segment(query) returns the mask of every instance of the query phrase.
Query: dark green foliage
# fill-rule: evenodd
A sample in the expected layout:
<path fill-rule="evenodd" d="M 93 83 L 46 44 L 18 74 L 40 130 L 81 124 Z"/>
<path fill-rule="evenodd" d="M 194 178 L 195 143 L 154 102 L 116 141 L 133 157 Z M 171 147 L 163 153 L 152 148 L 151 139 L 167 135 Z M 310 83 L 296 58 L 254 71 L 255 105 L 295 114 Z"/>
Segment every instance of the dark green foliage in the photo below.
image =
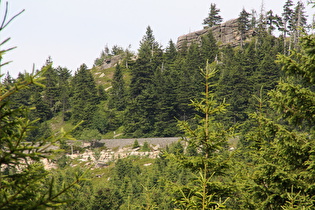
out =
<path fill-rule="evenodd" d="M 207 61 L 211 63 L 215 61 L 215 59 L 218 59 L 219 49 L 216 43 L 217 42 L 214 37 L 211 30 L 205 36 L 203 36 L 201 40 L 202 40 L 201 49 L 200 48 L 202 58 L 201 62 L 204 63 L 208 62 Z"/>
<path fill-rule="evenodd" d="M 88 209 L 92 209 L 93 204 L 95 200 L 95 187 L 92 183 L 90 179 L 85 179 L 84 181 L 77 184 L 65 194 L 60 197 L 68 201 L 65 204 L 65 206 L 62 206 L 61 209 L 66 209 L 77 210 L 85 208 Z M 85 171 L 80 167 L 69 167 L 69 164 L 67 167 L 59 169 L 52 171 L 52 177 L 55 181 L 56 189 L 61 188 L 75 181 L 73 174 L 77 176 L 82 176 L 84 173 L 86 177 L 90 177 L 91 175 L 89 171 Z"/>
<path fill-rule="evenodd" d="M 170 40 L 168 46 L 167 46 L 164 54 L 165 60 L 167 64 L 172 64 L 175 60 L 178 54 L 175 44 L 172 40 Z"/>
<path fill-rule="evenodd" d="M 250 21 L 249 19 L 250 13 L 248 13 L 243 7 L 243 9 L 239 15 L 238 20 L 238 29 L 240 33 L 241 37 L 241 39 L 242 41 L 246 39 L 245 35 L 248 30 L 249 30 L 250 26 Z M 241 45 L 243 44 L 241 41 Z"/>
<path fill-rule="evenodd" d="M 282 22 L 282 18 L 277 15 L 274 15 L 272 10 L 269 10 L 266 15 L 266 23 L 268 27 L 268 30 L 270 34 L 276 29 L 281 30 L 283 24 Z"/>
<path fill-rule="evenodd" d="M 146 140 L 143 144 L 142 148 L 141 146 L 141 151 L 146 152 L 150 152 L 151 150 L 149 145 L 147 141 Z"/>
<path fill-rule="evenodd" d="M 114 55 L 119 55 L 124 53 L 124 52 L 123 48 L 117 45 L 115 45 L 112 47 L 111 54 Z"/>
<path fill-rule="evenodd" d="M 283 117 L 293 124 L 297 124 L 302 125 L 304 122 L 312 126 L 314 121 L 313 116 L 313 101 L 314 97 L 313 86 L 315 80 L 314 73 L 314 65 L 313 67 L 314 59 L 314 48 L 315 44 L 313 36 L 307 36 L 302 38 L 301 45 L 303 49 L 300 53 L 295 51 L 294 50 L 290 56 L 278 55 L 278 62 L 281 62 L 283 64 L 282 69 L 288 77 L 280 82 L 276 90 L 270 93 L 273 98 L 272 103 L 275 108 L 281 113 Z"/>
<path fill-rule="evenodd" d="M 66 113 L 67 111 L 70 107 L 69 94 L 70 96 L 70 85 L 71 71 L 66 68 L 59 67 L 56 69 L 58 76 L 58 87 L 60 91 L 60 95 L 59 102 L 63 120 L 66 120 Z"/>
<path fill-rule="evenodd" d="M 293 5 L 293 1 L 291 0 L 287 0 L 284 5 L 283 7 L 283 11 L 282 15 L 284 22 L 285 23 L 286 23 L 290 21 L 291 21 L 293 13 L 293 9 L 291 8 Z"/>
<path fill-rule="evenodd" d="M 96 194 L 92 209 L 98 210 L 102 209 L 103 210 L 107 210 L 111 209 L 112 210 L 119 209 L 123 202 L 122 198 L 123 198 L 118 191 L 107 188 L 105 188 L 97 191 Z"/>
<path fill-rule="evenodd" d="M 99 140 L 101 139 L 101 135 L 98 130 L 94 129 L 90 129 L 86 128 L 82 130 L 81 135 L 80 134 L 77 138 L 84 141 L 92 141 Z"/>
<path fill-rule="evenodd" d="M 295 30 L 301 30 L 305 29 L 307 22 L 307 17 L 305 13 L 305 7 L 302 1 L 298 1 L 294 9 L 292 18 L 290 23 L 291 23 L 289 27 L 294 31 Z"/>
<path fill-rule="evenodd" d="M 216 8 L 216 4 L 212 4 L 211 2 L 210 10 L 207 18 L 205 18 L 203 23 L 204 25 L 208 25 L 210 27 L 217 25 L 218 25 L 222 22 L 223 18 L 219 15 L 220 9 L 218 9 Z"/>
<path fill-rule="evenodd" d="M 152 93 L 156 95 L 156 106 L 154 128 L 154 136 L 175 136 L 178 132 L 176 125 L 176 117 L 178 117 L 176 110 L 178 104 L 176 100 L 177 95 L 176 88 L 177 83 L 176 79 L 177 75 L 173 70 L 171 66 L 166 64 L 161 70 L 158 70 L 154 76 L 154 85 L 152 89 L 155 91 Z"/>
<path fill-rule="evenodd" d="M 98 130 L 99 133 L 104 134 L 111 130 L 111 127 L 114 127 L 113 122 L 112 124 L 113 116 L 111 116 L 111 112 L 109 111 L 106 112 L 104 109 L 99 108 L 95 113 L 92 119 L 92 122 L 91 127 Z"/>
<path fill-rule="evenodd" d="M 283 66 L 283 70 L 288 77 L 279 82 L 275 89 L 269 92 L 271 107 L 277 111 L 278 119 L 263 113 L 262 107 L 251 116 L 256 120 L 256 125 L 245 136 L 245 147 L 247 151 L 243 153 L 249 164 L 246 164 L 252 172 L 252 174 L 243 185 L 243 190 L 251 193 L 247 195 L 251 203 L 252 208 L 269 209 L 280 209 L 284 208 L 291 209 L 311 209 L 314 204 L 314 177 L 310 174 L 313 174 L 313 153 L 314 141 L 312 133 L 313 124 L 312 115 L 312 100 L 314 94 L 311 87 L 313 86 L 312 72 L 313 66 L 308 64 L 313 62 L 314 52 L 313 48 L 315 39 L 313 35 L 303 37 L 301 44 L 302 49 L 301 53 L 293 52 L 291 56 L 279 55 L 278 60 Z M 264 101 L 261 97 L 259 100 L 261 107 Z"/>
<path fill-rule="evenodd" d="M 157 113 L 157 109 L 158 97 L 155 90 L 155 84 L 154 77 L 157 71 L 164 67 L 162 64 L 163 54 L 162 50 L 159 45 L 155 40 L 153 33 L 150 27 L 148 27 L 145 35 L 140 43 L 140 46 L 138 54 L 139 57 L 136 61 L 131 73 L 131 82 L 130 87 L 129 102 L 128 106 L 126 110 L 125 131 L 128 135 L 135 136 L 147 136 L 152 135 L 154 130 L 155 116 Z"/>
<path fill-rule="evenodd" d="M 285 5 L 283 7 L 282 20 L 283 18 L 283 28 L 282 30 L 284 39 L 285 39 L 290 30 L 290 25 L 292 21 L 293 9 L 292 10 L 293 2 L 292 0 L 287 0 L 285 3 Z M 282 52 L 286 53 L 287 51 L 287 44 L 286 40 L 284 40 L 284 51 Z"/>
<path fill-rule="evenodd" d="M 57 101 L 60 97 L 61 92 L 59 88 L 57 86 L 58 80 L 58 76 L 57 71 L 53 68 L 52 67 L 52 63 L 51 58 L 49 58 L 47 59 L 45 68 L 47 69 L 45 75 L 45 79 L 44 83 L 46 87 L 43 92 L 43 97 L 44 101 L 54 113 L 55 112 L 59 109 L 56 107 L 55 106 Z"/>
<path fill-rule="evenodd" d="M 97 105 L 99 102 L 97 94 L 97 89 L 92 75 L 85 64 L 82 64 L 75 74 L 71 82 L 72 86 L 71 104 L 72 110 L 72 118 L 75 123 L 79 122 L 83 120 L 85 125 L 90 125 L 92 122 L 92 118 L 94 114 L 97 109 Z"/>
<path fill-rule="evenodd" d="M 10 108 L 8 99 L 18 91 L 22 91 L 32 84 L 37 84 L 42 86 L 39 82 L 43 80 L 43 75 L 44 71 L 40 71 L 35 75 L 25 75 L 25 80 L 18 83 L 8 90 L 1 85 L 0 108 L 0 137 L 1 141 L 0 166 L 5 171 L 0 173 L 1 178 L 0 201 L 0 209 L 21 209 L 19 208 L 34 209 L 58 206 L 66 202 L 60 196 L 74 185 L 79 182 L 79 177 L 75 178 L 73 182 L 63 186 L 58 189 L 55 188 L 54 179 L 49 179 L 49 172 L 45 170 L 40 160 L 43 158 L 49 159 L 50 155 L 55 151 L 47 149 L 64 138 L 69 138 L 65 132 L 55 136 L 51 136 L 47 133 L 43 134 L 41 138 L 32 138 L 32 142 L 25 142 L 29 136 L 30 132 L 35 129 L 34 125 L 36 121 L 32 121 L 27 118 L 29 108 Z M 48 132 L 45 128 L 43 132 Z"/>
<path fill-rule="evenodd" d="M 228 108 L 228 113 L 221 117 L 226 119 L 228 124 L 238 122 L 242 122 L 248 118 L 248 113 L 254 111 L 255 111 L 253 95 L 258 95 L 261 88 L 268 91 L 274 88 L 280 75 L 280 66 L 274 62 L 278 53 L 283 51 L 281 40 L 277 39 L 266 32 L 264 36 L 258 36 L 250 42 L 245 44 L 242 49 L 235 49 L 228 47 L 222 50 L 222 65 L 219 66 L 221 73 L 218 86 L 216 87 L 216 91 L 221 100 L 225 99 L 230 106 Z"/>
<path fill-rule="evenodd" d="M 140 43 L 140 47 L 138 51 L 138 58 L 132 70 L 132 75 L 130 87 L 130 93 L 131 97 L 135 97 L 141 95 L 142 91 L 146 89 L 151 82 L 151 80 L 157 67 L 161 65 L 162 51 L 159 45 L 155 40 L 152 29 L 148 25 L 147 30 L 145 35 Z"/>
<path fill-rule="evenodd" d="M 221 181 L 224 177 L 225 171 L 228 167 L 228 157 L 224 154 L 227 147 L 227 141 L 230 131 L 224 129 L 222 124 L 214 120 L 216 115 L 225 111 L 227 104 L 218 102 L 214 99 L 214 95 L 209 89 L 211 86 L 208 81 L 215 76 L 216 70 L 214 62 L 212 65 L 207 64 L 206 68 L 202 71 L 205 81 L 205 89 L 204 98 L 197 100 L 192 100 L 192 105 L 198 112 L 198 116 L 196 116 L 197 126 L 191 126 L 185 121 L 178 122 L 180 126 L 185 132 L 185 137 L 183 140 L 191 147 L 188 154 L 176 153 L 168 156 L 181 166 L 188 169 L 195 174 L 194 178 L 185 185 L 179 187 L 178 191 L 179 195 L 175 199 L 175 203 L 182 208 L 200 209 L 219 208 L 224 206 L 224 202 L 220 202 L 221 199 L 225 200 L 230 190 L 228 186 L 223 182 L 219 183 L 214 180 L 215 177 L 220 177 Z M 192 152 L 192 147 L 198 152 L 196 153 Z"/>
<path fill-rule="evenodd" d="M 39 118 L 39 122 L 43 122 L 48 120 L 52 118 L 53 114 L 48 104 L 43 100 L 42 95 L 39 91 L 34 91 L 30 99 L 30 105 L 35 107 L 33 108 L 35 108 L 31 116 L 32 119 L 36 119 Z"/>
<path fill-rule="evenodd" d="M 130 101 L 129 102 L 126 112 L 126 119 L 124 123 L 125 125 L 125 132 L 129 135 L 136 137 L 141 136 L 147 136 L 151 135 L 154 129 L 154 123 L 155 119 L 154 118 L 156 110 L 156 106 L 155 105 L 157 101 L 155 95 L 152 94 L 153 89 L 152 87 L 149 89 L 147 89 L 143 91 L 141 95 L 138 96 L 134 99 Z"/>
<path fill-rule="evenodd" d="M 136 139 L 133 144 L 132 148 L 135 149 L 135 148 L 139 148 L 140 146 L 137 139 Z"/>
<path fill-rule="evenodd" d="M 116 175 L 118 179 L 122 181 L 125 177 L 127 177 L 131 178 L 136 175 L 141 173 L 139 172 L 141 172 L 139 167 L 133 165 L 131 160 L 125 159 L 118 159 L 115 165 L 115 177 Z"/>
<path fill-rule="evenodd" d="M 107 100 L 108 97 L 106 92 L 103 86 L 102 85 L 98 85 L 100 86 L 97 86 L 97 93 L 99 100 L 99 101 L 103 101 Z"/>
<path fill-rule="evenodd" d="M 251 69 L 255 66 L 248 66 L 247 59 L 254 57 L 248 54 L 245 54 L 245 50 L 233 51 L 229 51 L 230 47 L 226 49 L 227 55 L 227 59 L 225 65 L 220 68 L 222 72 L 217 92 L 222 101 L 224 98 L 229 105 L 230 103 L 229 112 L 225 117 L 230 116 L 229 122 L 234 123 L 246 120 L 247 116 L 246 112 L 249 104 L 249 99 L 251 96 L 251 84 L 250 77 L 252 74 Z"/>
<path fill-rule="evenodd" d="M 186 43 L 179 52 L 172 40 L 164 50 L 157 42 L 149 26 L 141 42 L 137 56 L 133 57 L 133 53 L 115 45 L 111 51 L 106 47 L 99 58 L 95 60 L 96 67 L 89 71 L 83 64 L 73 76 L 67 68 L 53 68 L 50 58 L 40 72 L 45 72 L 44 87 L 34 85 L 29 74 L 20 74 L 16 80 L 7 75 L 1 86 L 3 94 L 0 103 L 0 131 L 2 147 L 0 162 L 2 166 L 0 206 L 8 203 L 6 199 L 23 189 L 9 208 L 17 210 L 22 202 L 23 208 L 54 207 L 62 201 L 69 202 L 65 209 L 277 209 L 312 209 L 315 202 L 314 193 L 314 113 L 314 36 L 305 36 L 300 44 L 296 43 L 301 34 L 299 29 L 305 27 L 304 5 L 300 2 L 294 7 L 292 0 L 287 0 L 281 18 L 270 10 L 265 14 L 261 13 L 257 21 L 255 10 L 250 14 L 243 9 L 239 17 L 239 34 L 241 38 L 241 46 L 222 45 L 221 40 L 215 40 L 211 30 L 195 43 Z M 91 141 L 96 145 L 101 138 L 123 130 L 123 137 L 182 136 L 181 141 L 168 146 L 155 160 L 133 156 L 108 163 L 109 167 L 96 169 L 97 173 L 104 170 L 104 178 L 91 176 L 91 180 L 75 186 L 74 190 L 56 199 L 59 193 L 78 182 L 69 175 L 76 172 L 80 177 L 82 170 L 68 166 L 74 163 L 65 154 L 58 154 L 55 158 L 60 169 L 45 171 L 38 160 L 49 154 L 42 150 L 43 146 L 55 140 L 56 126 L 79 122 L 85 120 L 76 134 L 78 138 Z M 106 92 L 102 84 L 96 86 L 92 73 L 99 71 L 105 59 L 117 55 L 122 57 L 115 70 L 110 91 Z M 220 24 L 221 18 L 215 4 L 211 4 L 209 17 L 204 20 L 209 27 Z M 63 138 L 60 146 L 68 153 L 84 150 L 77 144 L 67 145 Z M 229 127 L 240 124 L 244 126 L 235 126 L 240 133 L 232 137 Z M 139 151 L 152 151 L 147 141 Z M 293 48 L 289 56 L 278 55 L 278 63 L 274 62 L 279 52 L 286 53 Z M 97 148 L 93 153 L 98 161 L 102 148 Z M 284 32 L 281 38 L 272 35 L 277 29 Z M 18 171 L 15 166 L 25 164 L 24 170 Z M 20 84 L 23 90 L 16 92 L 15 84 Z M 26 156 L 37 163 L 23 162 Z M 140 148 L 139 142 L 135 140 L 132 148 Z M 246 35 L 253 30 L 254 37 Z M 23 81 L 29 81 L 28 89 Z M 59 119 L 70 122 L 55 122 Z M 207 61 L 214 64 L 206 66 Z M 202 84 L 206 85 L 205 91 Z"/>
<path fill-rule="evenodd" d="M 119 111 L 124 110 L 126 105 L 126 95 L 125 82 L 124 82 L 122 70 L 119 64 L 117 64 L 114 74 L 112 83 L 111 94 L 110 102 L 109 106 L 113 108 L 115 108 Z"/>

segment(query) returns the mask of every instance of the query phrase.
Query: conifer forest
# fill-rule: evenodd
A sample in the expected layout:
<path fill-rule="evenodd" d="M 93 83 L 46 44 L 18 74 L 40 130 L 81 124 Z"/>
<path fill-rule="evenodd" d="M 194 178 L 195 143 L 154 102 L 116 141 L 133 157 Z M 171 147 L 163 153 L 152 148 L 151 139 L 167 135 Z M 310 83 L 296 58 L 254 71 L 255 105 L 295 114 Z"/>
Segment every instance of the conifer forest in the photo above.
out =
<path fill-rule="evenodd" d="M 130 210 L 151 209 L 203 209 L 255 209 L 272 210 L 315 209 L 315 44 L 314 23 L 308 23 L 305 7 L 315 7 L 315 2 L 311 0 L 307 6 L 300 1 L 285 0 L 281 15 L 267 9 L 261 12 L 241 10 L 236 20 L 237 42 L 230 43 L 221 41 L 212 29 L 224 23 L 216 4 L 210 4 L 208 16 L 200 20 L 207 32 L 194 41 L 184 41 L 180 47 L 171 39 L 165 48 L 156 41 L 153 29 L 148 26 L 137 51 L 115 45 L 104 48 L 91 69 L 84 64 L 74 71 L 57 65 L 49 56 L 43 67 L 30 73 L 22 72 L 14 79 L 9 73 L 1 75 L 0 91 L 0 209 L 126 209 Z M 177 137 L 163 147 L 140 139 L 164 138 Z M 10 19 L 6 14 L 0 29 L 0 33 L 7 27 L 15 27 L 9 23 L 15 18 L 20 22 L 19 13 Z M 5 53 L 14 49 L 1 48 L 0 55 L 1 66 L 7 65 Z M 104 139 L 110 139 L 121 145 L 111 147 Z M 0 46 L 8 42 L 10 38 L 1 40 Z M 122 144 L 131 139 L 132 143 Z"/>

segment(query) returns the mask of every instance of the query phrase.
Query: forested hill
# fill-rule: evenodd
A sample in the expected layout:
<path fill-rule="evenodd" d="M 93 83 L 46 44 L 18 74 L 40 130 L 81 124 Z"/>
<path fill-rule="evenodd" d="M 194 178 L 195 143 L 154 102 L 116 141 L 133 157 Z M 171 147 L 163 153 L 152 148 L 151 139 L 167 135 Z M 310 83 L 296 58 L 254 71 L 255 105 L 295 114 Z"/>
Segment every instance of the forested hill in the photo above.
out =
<path fill-rule="evenodd" d="M 48 208 L 71 209 L 241 209 L 285 210 L 300 209 L 314 209 L 315 203 L 315 82 L 315 41 L 314 26 L 307 23 L 303 3 L 299 0 L 296 5 L 290 0 L 286 0 L 281 14 L 275 14 L 271 11 L 261 9 L 261 14 L 241 10 L 233 29 L 237 42 L 222 42 L 225 38 L 213 29 L 223 28 L 220 10 L 211 3 L 209 16 L 204 19 L 205 32 L 194 39 L 181 39 L 180 48 L 171 40 L 165 48 L 156 41 L 152 28 L 148 26 L 136 53 L 115 45 L 110 49 L 106 46 L 90 70 L 84 63 L 73 73 L 67 68 L 54 66 L 52 60 L 48 59 L 45 66 L 33 75 L 20 73 L 16 80 L 8 75 L 2 80 L 0 103 L 0 209 L 37 209 Z M 147 141 L 138 142 L 139 137 L 165 137 L 180 136 L 179 140 L 158 151 L 158 145 L 149 145 Z M 134 143 L 127 148 L 119 148 L 116 144 L 109 150 L 101 139 L 115 139 L 120 142 L 135 136 Z M 41 162 L 44 158 L 55 165 L 54 169 L 46 170 Z M 88 148 L 77 141 L 67 141 L 73 139 L 69 133 L 80 140 L 88 141 Z M 116 153 L 121 149 L 126 152 L 124 157 Z M 50 150 L 51 146 L 59 146 L 60 150 Z M 7 25 L 5 15 L 3 25 Z M 315 1 L 309 3 L 315 7 Z"/>
<path fill-rule="evenodd" d="M 217 84 L 210 89 L 216 94 L 218 101 L 226 101 L 229 105 L 227 112 L 219 118 L 227 126 L 248 122 L 249 114 L 256 110 L 257 106 L 256 96 L 273 89 L 281 76 L 280 65 L 275 63 L 276 57 L 279 53 L 288 55 L 290 50 L 299 48 L 298 39 L 302 34 L 301 29 L 308 31 L 303 5 L 291 5 L 283 7 L 295 11 L 276 15 L 271 10 L 263 14 L 249 13 L 243 8 L 238 18 L 223 23 L 219 11 L 215 6 L 211 5 L 209 15 L 204 21 L 205 28 L 202 33 L 196 32 L 181 36 L 176 44 L 171 40 L 164 49 L 156 40 L 152 28 L 148 26 L 136 53 L 115 45 L 110 49 L 106 47 L 101 53 L 100 57 L 95 59 L 93 68 L 89 70 L 84 63 L 73 74 L 69 69 L 52 65 L 53 60 L 49 59 L 43 68 L 46 72 L 46 88 L 34 87 L 12 100 L 18 105 L 22 104 L 28 106 L 37 107 L 30 115 L 31 119 L 41 118 L 38 122 L 39 129 L 33 133 L 37 136 L 48 135 L 61 127 L 70 127 L 84 121 L 75 132 L 75 136 L 80 139 L 92 139 L 111 138 L 115 136 L 126 137 L 154 137 L 175 136 L 182 135 L 177 125 L 177 120 L 193 121 L 196 112 L 189 104 L 191 99 L 197 99 L 202 96 L 203 86 L 203 79 L 199 70 L 205 68 L 206 62 L 216 62 L 218 71 L 213 81 Z M 15 80 L 8 75 L 4 82 L 9 87 Z M 17 80 L 24 78 L 26 74 L 20 73 Z M 281 34 L 277 38 L 274 34 Z"/>

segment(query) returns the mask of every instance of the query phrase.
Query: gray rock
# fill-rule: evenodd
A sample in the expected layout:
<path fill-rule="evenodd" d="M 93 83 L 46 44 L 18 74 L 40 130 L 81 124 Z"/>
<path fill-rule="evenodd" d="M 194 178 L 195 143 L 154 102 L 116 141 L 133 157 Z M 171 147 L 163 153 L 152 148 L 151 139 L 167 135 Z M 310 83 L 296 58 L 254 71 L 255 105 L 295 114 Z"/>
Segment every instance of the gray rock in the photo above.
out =
<path fill-rule="evenodd" d="M 239 33 L 238 27 L 238 23 L 237 19 L 233 19 L 221 24 L 222 25 L 217 25 L 210 28 L 209 27 L 205 27 L 204 29 L 197 31 L 178 37 L 177 43 L 177 47 L 180 51 L 186 42 L 188 47 L 190 44 L 195 43 L 200 44 L 201 42 L 201 37 L 206 34 L 209 30 L 212 30 L 213 35 L 217 41 L 219 45 L 225 45 L 229 44 L 233 46 L 235 46 L 239 44 L 241 40 L 240 31 Z M 245 35 L 247 39 L 251 37 L 255 34 L 253 30 L 248 30 Z"/>

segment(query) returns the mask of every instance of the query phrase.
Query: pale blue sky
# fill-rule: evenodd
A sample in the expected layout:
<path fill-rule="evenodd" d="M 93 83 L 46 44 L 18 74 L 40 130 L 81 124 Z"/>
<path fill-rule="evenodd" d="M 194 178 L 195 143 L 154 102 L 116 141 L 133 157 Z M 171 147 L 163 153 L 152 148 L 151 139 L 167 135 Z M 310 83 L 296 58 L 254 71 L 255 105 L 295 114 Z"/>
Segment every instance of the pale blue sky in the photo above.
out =
<path fill-rule="evenodd" d="M 106 44 L 110 47 L 116 44 L 125 48 L 130 44 L 133 50 L 138 49 L 139 43 L 146 31 L 146 27 L 150 25 L 157 41 L 165 47 L 170 39 L 176 42 L 178 36 L 203 28 L 202 21 L 208 15 L 210 3 L 215 3 L 221 11 L 221 15 L 225 21 L 233 18 L 237 18 L 243 7 L 249 12 L 253 9 L 260 11 L 262 0 L 144 0 L 9 0 L 9 14 L 13 15 L 25 8 L 25 12 L 11 23 L 0 36 L 1 41 L 10 36 L 12 40 L 5 47 L 17 46 L 18 48 L 4 56 L 4 61 L 12 60 L 13 62 L 2 69 L 2 73 L 8 71 L 15 77 L 19 71 L 31 71 L 34 63 L 36 69 L 42 68 L 48 56 L 51 56 L 55 67 L 59 66 L 66 67 L 74 72 L 82 63 L 86 63 L 91 68 L 94 62 Z M 272 9 L 276 14 L 281 14 L 285 0 L 264 0 L 265 10 Z M 306 0 L 304 0 L 309 16 L 315 10 L 306 5 Z M 1 17 L 4 12 L 4 3 L 1 4 Z"/>

